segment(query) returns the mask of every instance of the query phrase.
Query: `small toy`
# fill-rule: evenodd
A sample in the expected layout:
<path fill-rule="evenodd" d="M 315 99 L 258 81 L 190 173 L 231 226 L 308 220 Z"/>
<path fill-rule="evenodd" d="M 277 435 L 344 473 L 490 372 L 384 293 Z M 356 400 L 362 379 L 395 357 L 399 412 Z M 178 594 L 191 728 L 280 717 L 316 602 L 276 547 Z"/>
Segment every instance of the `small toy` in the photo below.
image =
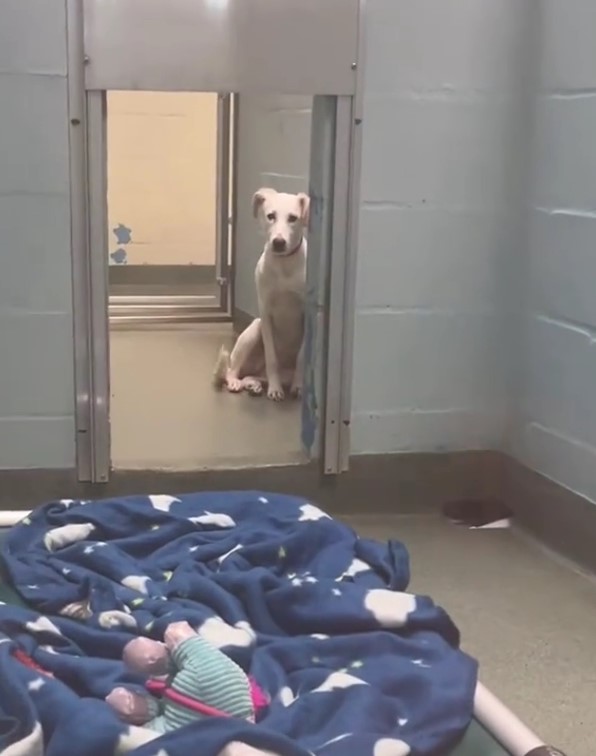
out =
<path fill-rule="evenodd" d="M 107 703 L 128 723 L 145 726 L 161 733 L 170 732 L 198 719 L 215 716 L 232 717 L 254 722 L 257 711 L 267 704 L 266 696 L 235 662 L 202 638 L 185 622 L 175 622 L 166 627 L 164 643 L 143 637 L 134 638 L 124 648 L 123 660 L 131 670 L 149 676 L 146 695 L 118 686 L 106 696 Z"/>

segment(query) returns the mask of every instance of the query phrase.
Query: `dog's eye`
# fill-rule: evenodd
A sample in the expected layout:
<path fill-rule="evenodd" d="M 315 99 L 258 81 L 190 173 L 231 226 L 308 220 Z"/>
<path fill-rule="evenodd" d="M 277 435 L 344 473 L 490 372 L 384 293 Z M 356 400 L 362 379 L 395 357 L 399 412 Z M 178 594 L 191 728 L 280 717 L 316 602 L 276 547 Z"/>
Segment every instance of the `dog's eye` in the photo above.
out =
<path fill-rule="evenodd" d="M 289 214 L 287 219 L 289 223 L 293 223 L 297 222 L 298 218 L 296 215 L 291 214 L 290 216 Z"/>
<path fill-rule="evenodd" d="M 266 218 L 270 221 L 275 221 L 276 217 L 276 216 L 275 212 L 271 212 L 267 214 Z"/>

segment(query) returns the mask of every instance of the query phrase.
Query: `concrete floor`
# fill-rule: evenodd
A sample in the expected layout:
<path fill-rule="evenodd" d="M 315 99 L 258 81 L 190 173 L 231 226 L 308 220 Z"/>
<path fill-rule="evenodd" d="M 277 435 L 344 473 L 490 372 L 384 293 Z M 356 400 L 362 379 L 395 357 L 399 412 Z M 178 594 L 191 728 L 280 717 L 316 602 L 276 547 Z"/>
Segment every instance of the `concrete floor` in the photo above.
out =
<path fill-rule="evenodd" d="M 195 326 L 145 330 L 113 330 L 110 335 L 111 359 L 111 404 L 112 464 L 117 469 L 189 470 L 299 463 L 302 459 L 300 443 L 300 402 L 289 400 L 278 405 L 266 399 L 215 391 L 211 384 L 213 368 L 222 342 L 232 343 L 231 325 L 199 324 Z"/>
<path fill-rule="evenodd" d="M 514 531 L 465 530 L 450 524 L 434 514 L 406 516 L 354 516 L 341 518 L 362 535 L 385 540 L 389 537 L 404 541 L 411 554 L 412 590 L 429 595 L 449 612 L 461 631 L 463 648 L 479 660 L 481 680 L 544 739 L 572 756 L 593 756 L 596 750 L 596 585 L 592 579 L 578 573 Z"/>

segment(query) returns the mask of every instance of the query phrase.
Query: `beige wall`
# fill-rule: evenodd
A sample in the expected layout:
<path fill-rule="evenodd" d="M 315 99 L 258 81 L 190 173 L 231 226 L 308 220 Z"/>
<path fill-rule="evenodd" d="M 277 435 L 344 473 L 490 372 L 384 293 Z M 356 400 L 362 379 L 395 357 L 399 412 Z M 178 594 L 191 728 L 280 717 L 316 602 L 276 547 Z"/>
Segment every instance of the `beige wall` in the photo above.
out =
<path fill-rule="evenodd" d="M 128 264 L 190 264 L 213 265 L 215 260 L 216 164 L 217 95 L 197 93 L 110 92 L 108 96 L 108 186 L 109 253 L 121 248 L 125 250 Z M 121 224 L 132 230 L 129 244 L 120 244 L 112 229 Z"/>

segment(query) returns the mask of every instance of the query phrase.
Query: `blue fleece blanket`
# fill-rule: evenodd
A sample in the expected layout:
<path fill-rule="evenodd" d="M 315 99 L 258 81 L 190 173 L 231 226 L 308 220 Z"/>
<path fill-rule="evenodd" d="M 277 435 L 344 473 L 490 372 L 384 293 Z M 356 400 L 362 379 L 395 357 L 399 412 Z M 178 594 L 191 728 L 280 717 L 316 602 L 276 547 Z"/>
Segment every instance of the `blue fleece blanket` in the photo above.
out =
<path fill-rule="evenodd" d="M 138 496 L 94 502 L 62 500 L 41 507 L 8 533 L 2 556 L 12 583 L 33 609 L 0 605 L 0 753 L 93 756 L 132 753 L 136 756 L 242 756 L 250 754 L 396 756 L 436 754 L 454 744 L 471 721 L 477 664 L 458 649 L 458 632 L 446 613 L 428 598 L 406 593 L 409 571 L 407 550 L 397 540 L 384 544 L 365 539 L 303 499 L 256 492 L 230 492 L 167 496 Z M 249 672 L 271 700 L 257 724 L 220 719 L 202 721 L 156 739 L 151 731 L 122 724 L 103 700 L 115 685 L 140 686 L 144 682 L 126 669 L 120 659 L 125 642 L 140 634 L 161 639 L 169 622 L 184 619 Z M 28 666 L 14 650 L 24 651 L 42 670 Z"/>

